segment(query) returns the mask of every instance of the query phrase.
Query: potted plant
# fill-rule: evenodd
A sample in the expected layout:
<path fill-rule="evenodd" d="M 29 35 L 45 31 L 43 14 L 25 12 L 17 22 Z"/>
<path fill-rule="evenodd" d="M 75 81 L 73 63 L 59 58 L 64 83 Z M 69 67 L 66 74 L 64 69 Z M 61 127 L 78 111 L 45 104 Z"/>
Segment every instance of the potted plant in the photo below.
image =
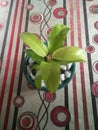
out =
<path fill-rule="evenodd" d="M 84 53 L 82 49 L 78 47 L 66 46 L 64 46 L 64 42 L 66 41 L 68 30 L 69 32 L 69 27 L 65 26 L 67 25 L 60 24 L 56 24 L 52 29 L 50 33 L 49 34 L 48 39 L 46 43 L 43 43 L 37 36 L 33 34 L 28 32 L 24 32 L 20 34 L 20 37 L 23 41 L 29 48 L 25 49 L 25 53 L 29 56 L 26 56 L 24 64 L 24 70 L 26 77 L 30 82 L 32 84 L 37 88 L 39 89 L 43 89 L 42 85 L 44 84 L 45 85 L 44 90 L 51 92 L 54 92 L 63 87 L 67 85 L 73 76 L 74 75 L 75 67 L 75 62 L 83 62 L 85 61 L 85 57 Z M 60 83 L 61 82 L 60 78 L 62 72 L 63 73 L 63 77 L 67 69 L 68 71 L 67 72 L 71 71 L 69 77 Z M 69 64 L 70 64 L 71 62 L 71 65 L 68 70 L 68 63 Z"/>

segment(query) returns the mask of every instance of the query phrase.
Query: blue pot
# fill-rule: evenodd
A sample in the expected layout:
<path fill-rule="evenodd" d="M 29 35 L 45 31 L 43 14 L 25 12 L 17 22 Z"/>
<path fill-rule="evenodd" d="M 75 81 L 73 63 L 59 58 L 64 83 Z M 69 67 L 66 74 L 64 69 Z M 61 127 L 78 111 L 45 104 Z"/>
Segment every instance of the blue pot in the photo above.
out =
<path fill-rule="evenodd" d="M 27 72 L 27 66 L 29 65 L 29 61 L 30 57 L 28 56 L 27 55 L 24 59 L 24 72 L 25 76 L 28 81 L 32 86 L 33 87 L 35 88 L 33 89 L 37 89 L 35 85 L 34 80 L 33 81 Z M 75 69 L 76 67 L 75 63 L 73 63 L 70 69 L 71 73 L 71 74 L 70 78 L 65 79 L 62 84 L 59 85 L 58 90 L 63 88 L 66 87 L 73 77 L 75 73 Z M 49 90 L 45 87 L 41 87 L 39 90 L 47 91 Z"/>

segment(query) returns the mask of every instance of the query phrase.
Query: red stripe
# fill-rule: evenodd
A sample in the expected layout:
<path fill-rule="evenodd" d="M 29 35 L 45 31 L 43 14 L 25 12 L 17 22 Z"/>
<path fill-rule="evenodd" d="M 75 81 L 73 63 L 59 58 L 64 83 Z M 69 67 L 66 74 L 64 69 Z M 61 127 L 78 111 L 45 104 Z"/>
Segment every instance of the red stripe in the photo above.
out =
<path fill-rule="evenodd" d="M 24 5 L 24 0 L 23 1 L 21 11 L 20 17 L 21 16 L 20 18 L 18 31 L 17 40 L 15 53 L 14 60 L 13 68 L 12 71 L 13 69 L 12 73 L 10 87 L 8 98 L 7 106 L 6 111 L 5 117 L 3 130 L 6 130 L 7 128 L 8 121 L 10 108 L 12 96 L 12 94 L 14 86 L 15 75 L 17 63 L 18 55 L 19 48 L 20 40 L 19 36 L 21 32 L 22 22 L 23 15 Z"/>
<path fill-rule="evenodd" d="M 76 81 L 76 74 L 73 79 L 73 95 L 74 109 L 74 118 L 75 126 L 75 130 L 79 130 L 79 126 L 78 113 L 78 107 L 77 94 Z M 74 46 L 74 23 L 73 20 L 74 22 L 73 13 L 73 4 L 72 0 L 70 0 L 70 19 L 71 33 L 71 46 Z"/>
<path fill-rule="evenodd" d="M 76 74 L 73 79 L 73 92 L 74 98 L 73 96 L 74 102 L 74 111 L 75 125 L 75 130 L 79 130 L 79 122 L 78 111 L 78 107 L 77 94 L 76 81 Z"/>
<path fill-rule="evenodd" d="M 0 108 L 0 113 L 1 115 L 3 101 L 4 99 L 4 97 L 6 86 L 7 77 L 9 68 L 10 60 L 12 48 L 13 41 L 14 35 L 14 31 L 16 22 L 17 10 L 18 12 L 17 8 L 18 10 L 18 5 L 19 1 L 17 1 L 15 11 L 14 13 L 14 17 L 13 21 L 11 35 L 10 40 L 10 44 L 8 50 L 7 58 L 5 70 L 3 80 L 1 93 L 1 97 Z"/>
<path fill-rule="evenodd" d="M 80 65 L 80 68 L 81 78 L 82 92 L 82 100 L 83 104 L 84 118 L 84 124 L 85 130 L 89 130 L 88 116 L 87 107 L 86 93 L 85 90 L 85 84 L 84 71 L 84 67 L 82 62 Z M 83 48 L 82 47 L 82 43 L 81 30 L 80 14 L 80 11 L 79 0 L 76 0 L 77 15 L 77 19 L 78 31 L 78 35 L 79 47 Z"/>

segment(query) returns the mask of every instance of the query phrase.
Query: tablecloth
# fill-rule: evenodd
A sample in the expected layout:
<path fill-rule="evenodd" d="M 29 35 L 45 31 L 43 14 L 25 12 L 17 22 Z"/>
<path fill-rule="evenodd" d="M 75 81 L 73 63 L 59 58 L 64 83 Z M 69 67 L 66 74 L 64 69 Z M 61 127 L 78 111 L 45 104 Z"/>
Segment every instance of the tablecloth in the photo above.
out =
<path fill-rule="evenodd" d="M 98 130 L 98 1 L 96 0 L 0 0 L 0 130 L 63 130 Z M 86 61 L 85 63 L 76 63 L 76 71 L 74 76 L 71 82 L 64 88 L 60 90 L 55 93 L 51 93 L 42 91 L 34 90 L 32 86 L 28 82 L 25 77 L 23 71 L 23 63 L 25 55 L 24 52 L 25 47 L 22 41 L 19 36 L 21 32 L 29 32 L 33 33 L 39 37 L 43 42 L 47 41 L 47 38 L 52 27 L 57 23 L 61 23 L 66 25 L 70 27 L 70 30 L 68 34 L 67 41 L 66 45 L 77 46 L 81 48 L 85 51 Z"/>

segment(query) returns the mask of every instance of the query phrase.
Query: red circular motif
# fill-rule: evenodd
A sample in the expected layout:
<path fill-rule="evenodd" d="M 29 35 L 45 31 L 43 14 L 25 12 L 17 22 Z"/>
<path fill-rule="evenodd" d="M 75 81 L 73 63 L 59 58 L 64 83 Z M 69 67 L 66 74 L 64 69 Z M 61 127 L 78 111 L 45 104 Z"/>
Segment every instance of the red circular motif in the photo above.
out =
<path fill-rule="evenodd" d="M 30 112 L 25 112 L 21 114 L 18 118 L 18 126 L 19 130 L 36 130 L 37 124 L 37 119 L 34 113 Z"/>
<path fill-rule="evenodd" d="M 94 26 L 98 31 L 98 21 L 96 21 L 94 25 Z"/>
<path fill-rule="evenodd" d="M 50 6 L 54 6 L 56 4 L 56 0 L 49 0 L 49 2 L 48 2 Z"/>
<path fill-rule="evenodd" d="M 62 127 L 66 126 L 69 122 L 71 118 L 70 114 L 68 110 L 68 109 L 63 106 L 58 106 L 54 108 L 51 112 L 51 119 L 54 124 L 60 127 Z M 67 118 L 63 121 L 59 120 L 58 118 L 58 114 L 61 114 L 59 113 L 64 113 L 66 117 Z"/>
<path fill-rule="evenodd" d="M 92 92 L 94 96 L 98 97 L 98 81 L 97 81 L 93 83 L 92 86 Z"/>
<path fill-rule="evenodd" d="M 67 14 L 67 10 L 65 8 L 59 7 L 61 8 L 56 8 L 53 12 L 54 17 L 59 18 L 64 18 Z"/>
<path fill-rule="evenodd" d="M 35 13 L 31 15 L 30 18 L 31 22 L 36 23 L 41 23 L 43 20 L 43 15 L 39 13 Z"/>
<path fill-rule="evenodd" d="M 98 45 L 98 34 L 95 34 L 93 37 L 93 42 Z"/>
<path fill-rule="evenodd" d="M 48 36 L 52 28 L 53 27 L 50 27 L 46 29 L 45 34 L 47 36 Z"/>
<path fill-rule="evenodd" d="M 31 4 L 28 4 L 26 7 L 27 10 L 31 10 L 35 7 Z"/>
<path fill-rule="evenodd" d="M 33 120 L 31 123 L 32 118 L 31 118 L 28 116 L 25 117 L 25 115 L 21 121 L 21 126 L 25 128 L 30 127 L 28 128 L 32 127 L 33 123 Z"/>
<path fill-rule="evenodd" d="M 0 31 L 4 26 L 1 22 L 0 25 Z"/>
<path fill-rule="evenodd" d="M 88 46 L 87 46 L 85 50 L 86 50 L 87 53 L 91 53 L 95 52 L 95 47 L 90 45 Z"/>
<path fill-rule="evenodd" d="M 18 107 L 24 106 L 23 105 L 25 101 L 23 97 L 21 96 L 16 96 L 13 100 L 13 104 Z"/>
<path fill-rule="evenodd" d="M 98 60 L 94 62 L 93 67 L 93 68 L 96 74 L 97 73 L 98 75 Z"/>
<path fill-rule="evenodd" d="M 1 6 L 7 6 L 8 5 L 8 1 L 2 1 L 1 4 Z"/>
<path fill-rule="evenodd" d="M 56 98 L 56 94 L 55 93 L 45 92 L 43 95 L 44 99 L 48 102 L 53 102 Z"/>
<path fill-rule="evenodd" d="M 98 5 L 92 5 L 91 7 L 90 5 L 89 11 L 94 14 L 98 14 Z"/>

